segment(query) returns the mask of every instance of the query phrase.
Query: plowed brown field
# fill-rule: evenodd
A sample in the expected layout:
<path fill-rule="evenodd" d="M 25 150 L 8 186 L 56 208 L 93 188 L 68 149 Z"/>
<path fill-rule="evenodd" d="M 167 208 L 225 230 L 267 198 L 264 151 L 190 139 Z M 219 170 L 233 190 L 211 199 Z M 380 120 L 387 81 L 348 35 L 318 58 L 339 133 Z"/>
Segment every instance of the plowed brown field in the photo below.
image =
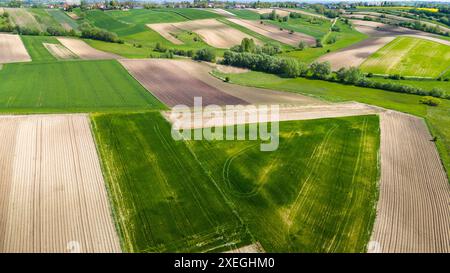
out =
<path fill-rule="evenodd" d="M 21 62 L 25 62 L 32 61 L 19 35 L 9 34 L 0 33 L 0 64 L 6 63 Z"/>
<path fill-rule="evenodd" d="M 393 111 L 381 114 L 381 170 L 380 195 L 377 210 L 377 216 L 372 237 L 372 242 L 369 246 L 369 252 L 450 252 L 450 186 L 440 160 L 439 156 L 426 125 L 422 119 Z"/>
<path fill-rule="evenodd" d="M 105 186 L 94 142 L 91 134 L 89 121 L 86 115 L 37 115 L 33 116 L 0 116 L 0 168 L 0 248 L 0 252 L 120 252 L 119 240 L 112 219 Z"/>
<path fill-rule="evenodd" d="M 256 21 L 248 20 L 233 18 L 228 18 L 226 19 L 236 24 L 240 25 L 257 33 L 272 39 L 295 47 L 299 45 L 300 41 L 303 41 L 310 45 L 315 45 L 315 38 L 311 36 L 298 32 L 290 33 L 289 30 L 282 30 L 278 27 L 270 24 L 265 23 L 261 24 L 260 21 Z"/>
<path fill-rule="evenodd" d="M 114 54 L 101 51 L 93 48 L 83 41 L 78 39 L 59 37 L 61 38 L 57 38 L 59 42 L 69 50 L 74 53 L 79 57 L 82 59 L 92 59 L 90 60 L 99 59 L 118 59 L 121 57 L 119 56 Z"/>

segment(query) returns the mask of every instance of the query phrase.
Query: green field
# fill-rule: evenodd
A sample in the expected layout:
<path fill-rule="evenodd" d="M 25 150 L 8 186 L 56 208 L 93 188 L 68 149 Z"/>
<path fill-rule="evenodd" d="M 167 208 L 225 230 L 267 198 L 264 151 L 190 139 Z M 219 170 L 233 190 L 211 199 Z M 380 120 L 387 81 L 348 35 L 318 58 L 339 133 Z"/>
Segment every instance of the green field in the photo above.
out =
<path fill-rule="evenodd" d="M 49 61 L 54 61 L 57 59 L 44 47 L 43 43 L 59 44 L 59 41 L 55 37 L 43 36 L 27 36 L 23 35 L 21 38 L 28 52 L 31 57 L 33 62 L 37 62 L 42 61 L 46 62 Z"/>
<path fill-rule="evenodd" d="M 366 72 L 371 72 L 375 74 L 398 74 L 404 76 L 433 77 L 437 77 L 450 66 L 450 47 L 439 43 L 427 40 L 409 37 L 399 37 L 394 40 L 373 54 L 361 65 L 361 69 Z"/>
<path fill-rule="evenodd" d="M 214 48 L 208 45 L 200 39 L 198 35 L 184 31 L 176 37 L 185 43 L 182 45 L 175 45 L 168 41 L 156 32 L 147 27 L 146 24 L 157 23 L 177 22 L 189 20 L 188 18 L 197 19 L 216 18 L 220 15 L 205 11 L 193 9 L 140 9 L 142 10 L 119 11 L 111 11 L 105 12 L 98 10 L 94 10 L 86 12 L 86 20 L 98 27 L 117 33 L 125 42 L 124 44 L 117 44 L 98 41 L 86 40 L 90 45 L 97 49 L 114 53 L 129 58 L 146 58 L 151 55 L 159 55 L 159 53 L 152 51 L 158 42 L 166 48 L 189 50 L 194 50 L 202 48 L 210 48 L 214 50 L 217 55 L 223 55 L 223 50 Z"/>
<path fill-rule="evenodd" d="M 12 64 L 4 65 L 0 73 L 0 113 L 35 113 L 117 111 L 125 110 L 133 111 L 163 108 L 162 104 L 158 101 L 136 81 L 126 71 L 117 61 L 64 61 L 60 62 L 47 62 Z"/>
<path fill-rule="evenodd" d="M 304 62 L 309 63 L 313 61 L 323 55 L 327 54 L 329 52 L 336 51 L 340 49 L 344 48 L 361 41 L 367 38 L 368 36 L 357 31 L 350 26 L 340 21 L 336 21 L 336 26 L 340 27 L 340 32 L 331 32 L 328 34 L 336 36 L 336 42 L 332 44 L 326 44 L 326 39 L 322 39 L 323 46 L 322 48 L 310 47 L 303 50 L 296 50 L 284 53 L 282 54 L 285 56 L 298 58 L 299 60 Z"/>
<path fill-rule="evenodd" d="M 310 16 L 305 16 L 301 18 L 291 18 L 286 22 L 280 22 L 273 20 L 266 20 L 266 22 L 275 25 L 284 29 L 291 30 L 309 35 L 320 39 L 324 37 L 329 31 L 332 23 L 330 20 L 318 18 Z"/>
<path fill-rule="evenodd" d="M 39 24 L 40 25 L 40 29 L 44 31 L 49 27 L 61 27 L 58 21 L 57 21 L 44 9 L 34 8 L 30 8 L 32 9 L 28 9 L 28 10 L 34 17 Z"/>
<path fill-rule="evenodd" d="M 66 25 L 75 30 L 78 28 L 78 23 L 67 15 L 66 13 L 61 10 L 57 9 L 49 9 L 51 10 L 47 10 L 48 14 L 49 14 L 62 26 Z"/>
<path fill-rule="evenodd" d="M 93 126 L 118 224 L 126 251 L 220 251 L 258 241 L 268 252 L 364 252 L 370 236 L 375 215 L 375 206 L 377 195 L 379 132 L 377 116 L 370 116 L 280 123 L 280 147 L 274 152 L 260 152 L 258 141 L 199 141 L 177 142 L 171 137 L 170 126 L 157 112 L 129 115 L 92 115 Z"/>
<path fill-rule="evenodd" d="M 301 78 L 290 79 L 260 72 L 253 72 L 238 74 L 229 74 L 227 75 L 215 72 L 222 78 L 228 76 L 233 83 L 283 91 L 299 93 L 311 96 L 328 101 L 338 102 L 339 101 L 356 101 L 412 114 L 424 118 L 428 125 L 433 135 L 437 136 L 436 144 L 442 160 L 446 169 L 448 177 L 450 178 L 450 101 L 445 99 L 441 99 L 441 104 L 437 107 L 427 106 L 419 103 L 421 96 L 392 92 L 377 89 L 365 88 L 324 81 Z"/>

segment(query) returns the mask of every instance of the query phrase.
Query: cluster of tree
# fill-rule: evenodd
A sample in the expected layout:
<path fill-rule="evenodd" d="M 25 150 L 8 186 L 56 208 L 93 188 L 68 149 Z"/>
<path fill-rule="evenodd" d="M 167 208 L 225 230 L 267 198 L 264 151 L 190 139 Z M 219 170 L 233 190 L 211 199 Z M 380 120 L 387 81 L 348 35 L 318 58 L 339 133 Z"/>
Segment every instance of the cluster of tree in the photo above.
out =
<path fill-rule="evenodd" d="M 448 26 L 450 26 L 450 9 L 447 5 L 447 7 L 444 6 L 439 8 L 438 12 L 434 12 L 426 10 L 411 9 L 409 12 L 413 14 L 417 15 L 421 18 L 427 19 L 430 20 L 434 20 L 442 23 Z"/>
<path fill-rule="evenodd" d="M 9 14 L 8 12 L 4 12 L 4 13 L 0 15 L 0 32 L 10 32 L 14 31 L 14 28 L 10 21 Z"/>
<path fill-rule="evenodd" d="M 226 65 L 230 65 L 249 69 L 259 71 L 275 74 L 283 75 L 289 77 L 296 77 L 304 74 L 306 66 L 295 59 L 282 58 L 265 54 L 258 54 L 246 52 L 242 52 L 226 51 L 223 58 L 222 63 Z"/>
<path fill-rule="evenodd" d="M 167 48 L 159 42 L 157 42 L 153 50 L 156 52 L 164 53 L 168 54 L 169 57 L 175 55 L 189 57 L 194 57 L 195 53 L 194 50 L 173 49 L 169 49 Z"/>
<path fill-rule="evenodd" d="M 280 16 L 277 14 L 275 8 L 271 13 L 261 14 L 260 17 L 261 20 L 272 20 L 282 22 L 287 22 L 289 18 L 289 16 L 283 16 L 285 17 Z"/>
<path fill-rule="evenodd" d="M 272 45 L 273 44 L 266 44 L 262 46 L 260 46 L 256 45 L 253 39 L 248 38 L 244 38 L 241 42 L 241 44 L 239 45 L 234 46 L 229 50 L 236 52 L 246 52 L 258 54 L 262 54 L 273 55 L 277 54 L 281 52 L 281 48 L 280 45 L 276 44 Z"/>
<path fill-rule="evenodd" d="M 438 106 L 441 102 L 440 100 L 434 97 L 428 96 L 424 96 L 426 97 L 421 98 L 419 102 L 423 104 L 425 104 L 431 106 Z"/>
<path fill-rule="evenodd" d="M 215 57 L 215 52 L 210 48 L 205 48 L 196 51 L 194 56 L 193 57 L 194 60 L 198 60 L 211 62 L 215 62 L 216 56 Z"/>
<path fill-rule="evenodd" d="M 419 88 L 411 86 L 388 82 L 373 81 L 369 79 L 357 68 L 353 67 L 349 68 L 342 68 L 337 71 L 334 75 L 328 75 L 327 79 L 340 82 L 346 84 L 350 84 L 362 87 L 372 88 L 401 93 L 413 94 L 425 96 L 429 96 L 439 98 L 450 98 L 450 96 L 446 95 L 445 92 L 439 89 L 435 88 L 431 90 L 426 90 Z M 370 79 L 371 74 L 367 75 Z"/>
<path fill-rule="evenodd" d="M 83 23 L 79 28 L 81 32 L 81 36 L 82 38 L 86 38 L 116 43 L 124 43 L 124 41 L 123 40 L 118 38 L 117 34 L 110 32 L 106 30 L 91 26 L 91 25 L 87 23 Z"/>

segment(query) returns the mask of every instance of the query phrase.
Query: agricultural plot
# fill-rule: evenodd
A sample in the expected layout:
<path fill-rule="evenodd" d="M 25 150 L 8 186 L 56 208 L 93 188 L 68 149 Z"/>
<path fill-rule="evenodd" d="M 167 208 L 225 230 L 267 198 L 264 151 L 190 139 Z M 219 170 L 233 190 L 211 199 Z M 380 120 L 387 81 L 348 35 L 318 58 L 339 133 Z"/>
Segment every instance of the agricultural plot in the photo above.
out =
<path fill-rule="evenodd" d="M 55 62 L 20 64 L 9 64 L 4 66 L 0 73 L 0 112 L 7 113 L 38 113 L 71 112 L 119 111 L 124 110 L 133 111 L 164 108 L 161 103 L 148 93 L 138 82 L 134 80 L 120 64 L 115 61 L 67 61 L 63 62 Z"/>
<path fill-rule="evenodd" d="M 70 59 L 75 59 L 79 57 L 76 55 L 61 44 L 43 43 L 44 47 L 55 57 L 58 59 L 63 59 L 61 60 Z"/>
<path fill-rule="evenodd" d="M 226 9 L 226 11 L 231 13 L 238 17 L 238 18 L 250 20 L 258 20 L 260 19 L 260 15 L 257 13 L 249 10 L 243 9 Z"/>
<path fill-rule="evenodd" d="M 276 252 L 357 252 L 364 251 L 370 235 L 375 214 L 377 168 L 376 164 L 378 145 L 378 118 L 373 116 L 281 123 L 280 149 L 270 154 L 259 151 L 258 142 L 238 141 L 208 141 L 174 142 L 170 135 L 170 125 L 157 113 L 128 115 L 97 115 L 93 117 L 94 128 L 114 202 L 127 251 L 174 251 L 174 247 L 179 251 L 225 251 L 259 242 L 265 251 Z M 242 223 L 249 228 L 242 229 Z M 131 142 L 129 135 L 135 136 Z"/>
<path fill-rule="evenodd" d="M 99 151 L 102 157 L 107 182 L 109 186 L 117 222 L 123 241 L 124 251 L 139 252 L 219 252 L 233 249 L 253 243 L 251 237 L 242 221 L 223 193 L 197 162 L 184 142 L 175 142 L 171 136 L 169 124 L 156 112 L 144 114 L 93 115 L 92 121 Z"/>
<path fill-rule="evenodd" d="M 332 23 L 330 20 L 321 19 L 314 17 L 305 16 L 300 18 L 291 18 L 286 22 L 283 21 L 281 22 L 274 20 L 266 20 L 265 22 L 287 30 L 291 30 L 296 32 L 303 33 L 307 35 L 312 36 L 315 38 L 321 39 L 329 33 Z"/>
<path fill-rule="evenodd" d="M 0 33 L 0 64 L 18 62 L 25 62 L 32 61 L 19 35 L 10 34 L 6 34 Z"/>
<path fill-rule="evenodd" d="M 450 208 L 448 204 L 450 197 L 450 186 L 443 168 L 440 159 L 426 125 L 421 119 L 400 113 L 388 112 L 381 115 L 381 165 L 380 198 L 378 203 L 377 214 L 370 251 L 375 252 L 417 252 L 446 253 L 450 251 Z"/>
<path fill-rule="evenodd" d="M 257 33 L 265 36 L 272 39 L 295 47 L 299 45 L 300 41 L 303 41 L 310 45 L 315 44 L 315 38 L 311 36 L 302 33 L 296 32 L 291 33 L 289 30 L 280 30 L 280 28 L 266 23 L 262 23 L 262 24 L 258 21 L 245 20 L 241 19 L 228 18 L 226 19 L 234 23 L 245 27 Z"/>
<path fill-rule="evenodd" d="M 319 58 L 318 61 L 323 62 L 330 62 L 332 70 L 337 70 L 343 67 L 347 68 L 352 67 L 357 67 L 361 64 L 370 56 L 376 52 L 381 48 L 391 41 L 395 39 L 395 37 L 377 37 L 373 38 L 369 38 L 360 42 L 332 53 L 327 54 Z"/>
<path fill-rule="evenodd" d="M 28 9 L 29 14 L 30 12 L 39 24 L 39 29 L 42 31 L 46 31 L 48 27 L 52 27 L 59 28 L 61 27 L 60 23 L 44 9 L 34 8 Z"/>
<path fill-rule="evenodd" d="M 224 9 L 218 8 L 214 8 L 212 9 L 207 9 L 207 11 L 215 13 L 221 15 L 225 17 L 236 17 L 236 15 L 235 14 Z"/>
<path fill-rule="evenodd" d="M 93 48 L 83 41 L 78 39 L 70 38 L 65 38 L 61 37 L 57 38 L 60 43 L 70 51 L 72 52 L 82 59 L 90 60 L 109 59 L 117 59 L 121 57 L 114 54 L 101 51 Z"/>
<path fill-rule="evenodd" d="M 361 66 L 362 71 L 371 72 L 375 74 L 397 74 L 405 76 L 436 77 L 440 75 L 444 70 L 448 69 L 450 60 L 450 46 L 426 40 L 409 37 L 399 37 L 385 46 L 375 53 L 370 56 Z"/>
<path fill-rule="evenodd" d="M 248 104 L 245 101 L 231 95 L 227 94 L 197 78 L 191 77 L 190 73 L 175 61 L 159 60 L 155 59 L 153 60 L 120 60 L 124 67 L 148 90 L 162 102 L 171 107 L 180 104 L 191 106 L 194 104 L 194 97 L 202 97 L 204 105 L 214 104 L 218 105 L 237 104 Z"/>
<path fill-rule="evenodd" d="M 274 11 L 276 12 L 276 14 L 282 17 L 289 16 L 290 12 L 283 9 L 261 8 L 248 8 L 247 10 L 260 14 L 268 14 Z"/>
<path fill-rule="evenodd" d="M 9 13 L 11 21 L 12 21 L 13 25 L 19 26 L 21 27 L 39 31 L 43 31 L 44 30 L 41 25 L 36 19 L 27 9 L 21 8 L 5 8 L 5 10 Z"/>
<path fill-rule="evenodd" d="M 203 20 L 199 20 L 182 22 L 178 23 L 170 23 L 167 25 L 162 24 L 158 24 L 156 28 L 153 28 L 152 25 L 147 25 L 151 28 L 157 31 L 164 31 L 160 33 L 163 37 L 172 36 L 170 31 L 175 31 L 176 28 L 194 32 L 198 34 L 207 44 L 216 48 L 229 48 L 233 46 L 241 43 L 242 39 L 247 38 L 254 38 L 214 19 L 205 19 Z M 261 44 L 257 39 L 255 42 Z"/>
<path fill-rule="evenodd" d="M 281 8 L 282 11 L 286 11 L 290 13 L 294 12 L 295 13 L 303 14 L 304 15 L 318 18 L 322 19 L 331 20 L 331 19 L 323 15 L 315 13 L 300 9 L 286 8 Z"/>
<path fill-rule="evenodd" d="M 100 165 L 87 116 L 81 115 L 38 116 L 0 116 L 0 136 L 3 140 L 0 144 L 0 164 L 1 168 L 0 187 L 0 252 L 120 252 L 119 241 L 112 218 Z"/>
<path fill-rule="evenodd" d="M 73 18 L 68 15 L 64 12 L 58 9 L 49 9 L 51 10 L 46 10 L 64 29 L 68 31 L 72 30 L 76 30 L 78 27 L 78 23 L 74 20 L 77 20 Z"/>
<path fill-rule="evenodd" d="M 21 38 L 33 62 L 46 61 L 53 61 L 57 59 L 52 55 L 44 45 L 45 44 L 59 44 L 58 40 L 54 37 L 46 36 L 28 36 L 22 35 Z"/>

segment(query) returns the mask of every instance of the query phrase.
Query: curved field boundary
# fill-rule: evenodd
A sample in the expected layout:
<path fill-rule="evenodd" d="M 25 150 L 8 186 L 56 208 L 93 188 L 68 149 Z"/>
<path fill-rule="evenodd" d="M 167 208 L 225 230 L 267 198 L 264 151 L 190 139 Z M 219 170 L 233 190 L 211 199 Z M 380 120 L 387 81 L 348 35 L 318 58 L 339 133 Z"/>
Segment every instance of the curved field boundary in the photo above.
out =
<path fill-rule="evenodd" d="M 26 49 L 19 35 L 9 34 L 0 33 L 0 64 L 8 63 L 21 62 L 28 62 L 32 60 Z"/>
<path fill-rule="evenodd" d="M 380 195 L 377 210 L 377 216 L 372 237 L 368 252 L 450 252 L 450 186 L 431 136 L 423 120 L 416 117 L 393 111 L 388 111 L 381 114 L 381 168 Z"/>
<path fill-rule="evenodd" d="M 41 253 L 54 252 L 120 252 L 119 240 L 113 222 L 95 144 L 91 135 L 89 119 L 86 115 L 33 115 L 29 116 L 0 116 L 0 136 L 3 140 L 0 144 L 0 216 L 0 252 L 37 252 Z"/>
<path fill-rule="evenodd" d="M 371 37 L 351 46 L 325 55 L 317 60 L 322 62 L 326 61 L 330 62 L 332 69 L 337 70 L 343 67 L 357 67 L 363 63 L 367 58 L 392 41 L 397 37 L 406 36 L 424 39 L 448 45 L 450 45 L 450 41 L 439 39 L 439 37 L 425 32 L 413 30 L 401 27 L 389 25 L 378 22 L 359 20 L 351 20 L 356 30 Z"/>
<path fill-rule="evenodd" d="M 107 53 L 93 48 L 83 41 L 81 40 L 71 38 L 59 37 L 58 40 L 62 45 L 82 59 L 92 60 L 103 59 L 120 59 L 121 57 L 117 55 L 111 53 Z"/>
<path fill-rule="evenodd" d="M 305 42 L 309 45 L 315 45 L 315 38 L 311 36 L 302 33 L 296 32 L 292 33 L 288 30 L 282 30 L 278 27 L 270 24 L 265 23 L 261 24 L 260 21 L 247 20 L 243 19 L 231 18 L 226 18 L 231 22 L 242 26 L 252 31 L 274 40 L 296 47 L 298 46 L 301 41 Z"/>

